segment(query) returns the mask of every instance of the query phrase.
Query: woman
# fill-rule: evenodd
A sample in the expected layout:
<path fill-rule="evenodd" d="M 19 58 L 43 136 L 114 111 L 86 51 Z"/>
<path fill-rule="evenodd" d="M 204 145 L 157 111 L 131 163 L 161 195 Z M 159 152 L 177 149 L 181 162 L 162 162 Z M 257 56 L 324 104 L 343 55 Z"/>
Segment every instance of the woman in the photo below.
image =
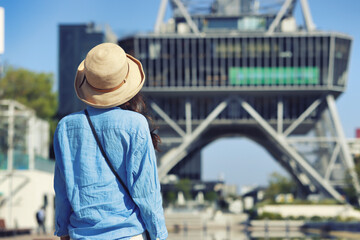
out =
<path fill-rule="evenodd" d="M 100 143 L 96 141 L 84 111 L 68 115 L 59 122 L 54 137 L 54 147 L 56 159 L 54 183 L 54 187 L 56 194 L 56 235 L 64 239 L 146 239 L 145 230 L 149 233 L 151 239 L 167 239 L 167 232 L 164 217 L 154 149 L 159 141 L 158 136 L 150 131 L 145 113 L 145 106 L 139 93 L 144 83 L 145 77 L 141 64 L 138 60 L 124 52 L 122 48 L 115 44 L 105 43 L 97 46 L 90 50 L 85 59 L 79 66 L 75 79 L 75 90 L 79 99 L 88 104 L 87 111 Z M 103 148 L 108 159 L 115 170 L 114 175 L 99 148 L 99 143 Z M 126 187 L 122 186 L 115 175 L 118 174 Z"/>

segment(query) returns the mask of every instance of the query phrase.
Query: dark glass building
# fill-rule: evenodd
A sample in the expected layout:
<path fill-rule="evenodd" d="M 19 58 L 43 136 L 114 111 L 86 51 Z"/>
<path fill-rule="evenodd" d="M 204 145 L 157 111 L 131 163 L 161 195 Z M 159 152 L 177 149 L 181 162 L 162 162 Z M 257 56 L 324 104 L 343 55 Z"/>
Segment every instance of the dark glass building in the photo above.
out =
<path fill-rule="evenodd" d="M 85 104 L 77 98 L 74 88 L 74 80 L 77 69 L 78 66 L 85 57 L 88 51 L 95 46 L 105 41 L 105 35 L 103 31 L 96 28 L 94 24 L 82 24 L 78 25 L 59 25 L 59 86 L 59 97 L 58 118 L 61 118 L 70 113 L 78 111 L 84 108 Z"/>

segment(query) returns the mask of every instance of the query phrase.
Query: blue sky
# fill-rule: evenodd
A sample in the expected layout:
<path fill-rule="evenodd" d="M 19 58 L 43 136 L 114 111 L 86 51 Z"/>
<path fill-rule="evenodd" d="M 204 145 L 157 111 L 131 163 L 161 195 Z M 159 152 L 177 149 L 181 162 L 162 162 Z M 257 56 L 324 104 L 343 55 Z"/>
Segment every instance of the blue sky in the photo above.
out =
<path fill-rule="evenodd" d="M 94 22 L 98 24 L 108 24 L 118 36 L 131 33 L 152 31 L 156 18 L 160 0 L 134 0 L 130 1 L 108 0 L 63 0 L 59 1 L 51 0 L 1 0 L 0 6 L 5 8 L 5 53 L 0 56 L 0 64 L 5 63 L 17 67 L 21 67 L 38 72 L 52 72 L 57 80 L 58 72 L 58 25 L 62 23 L 83 23 Z M 348 138 L 353 138 L 355 134 L 355 129 L 360 126 L 360 109 L 356 108 L 360 101 L 360 28 L 358 24 L 360 20 L 360 0 L 308 0 L 314 22 L 318 29 L 335 31 L 345 33 L 353 37 L 353 44 L 349 70 L 348 85 L 346 92 L 337 100 L 338 109 L 345 133 Z M 205 179 L 216 179 L 219 175 L 223 175 L 228 183 L 240 185 L 255 184 L 265 184 L 270 173 L 274 171 L 285 173 L 279 166 L 265 151 L 262 147 L 246 139 L 238 138 L 222 139 L 208 145 L 202 152 L 203 160 L 203 171 Z"/>

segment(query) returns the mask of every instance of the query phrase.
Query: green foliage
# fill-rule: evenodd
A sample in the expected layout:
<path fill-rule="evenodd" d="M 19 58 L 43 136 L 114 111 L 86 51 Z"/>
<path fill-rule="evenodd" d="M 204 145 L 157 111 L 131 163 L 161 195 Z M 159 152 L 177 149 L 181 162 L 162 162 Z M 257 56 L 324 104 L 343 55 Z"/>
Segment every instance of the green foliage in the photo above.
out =
<path fill-rule="evenodd" d="M 0 99 L 6 99 L 15 100 L 35 111 L 37 116 L 48 121 L 50 125 L 50 136 L 53 136 L 57 125 L 57 121 L 54 117 L 57 110 L 57 94 L 52 91 L 54 80 L 53 74 L 49 73 L 37 73 L 21 68 L 17 69 L 10 67 L 5 70 L 5 74 L 0 80 Z M 51 141 L 52 144 L 52 137 L 50 137 Z"/>
<path fill-rule="evenodd" d="M 54 80 L 53 79 L 53 74 L 47 73 L 37 73 L 21 68 L 17 69 L 10 67 L 6 69 L 4 77 L 0 81 L 0 99 L 10 99 L 15 100 L 32 109 L 34 109 L 38 117 L 49 120 L 55 115 L 57 108 L 57 98 L 56 94 L 52 90 Z"/>
<path fill-rule="evenodd" d="M 323 221 L 324 218 L 319 216 L 312 216 L 310 219 L 310 221 L 317 222 Z"/>
<path fill-rule="evenodd" d="M 329 199 L 325 198 L 315 202 L 316 201 L 312 201 L 304 199 L 294 199 L 294 201 L 293 202 L 279 203 L 271 199 L 266 199 L 263 201 L 259 203 L 257 203 L 257 207 L 260 207 L 268 205 L 334 205 L 343 204 L 334 199 Z"/>
<path fill-rule="evenodd" d="M 239 197 L 235 194 L 230 193 L 230 195 L 229 193 L 227 197 L 233 200 L 239 199 L 237 198 Z"/>
<path fill-rule="evenodd" d="M 164 199 L 167 204 L 171 204 L 170 203 L 172 204 L 176 202 L 176 193 L 172 191 L 168 191 L 170 192 L 167 192 Z"/>
<path fill-rule="evenodd" d="M 278 173 L 275 172 L 270 175 L 269 184 L 269 185 L 265 192 L 265 198 L 268 199 L 274 200 L 275 196 L 281 193 L 291 193 L 295 192 L 296 186 L 295 182 L 293 180 L 283 176 Z"/>
<path fill-rule="evenodd" d="M 206 192 L 204 197 L 206 201 L 213 202 L 217 200 L 218 198 L 218 196 L 216 192 L 214 191 L 208 191 L 210 192 Z"/>
<path fill-rule="evenodd" d="M 299 220 L 303 221 L 320 222 L 330 222 L 328 221 L 337 222 L 350 222 L 359 221 L 359 219 L 354 218 L 350 217 L 344 218 L 339 216 L 333 217 L 327 217 L 317 216 L 317 215 L 309 217 L 301 216 L 290 216 L 285 218 L 280 215 L 280 214 L 268 212 L 264 212 L 264 213 L 258 216 L 254 217 L 254 219 L 263 220 L 263 219 L 274 220 Z"/>
<path fill-rule="evenodd" d="M 352 179 L 349 171 L 347 171 L 346 178 L 345 180 L 347 184 L 347 187 L 344 188 L 344 191 L 346 195 L 349 202 L 353 205 L 358 206 L 358 200 L 359 196 L 358 196 L 354 187 Z M 360 178 L 360 156 L 356 156 L 354 159 L 355 167 L 355 172 L 356 172 L 358 177 L 358 181 L 360 181 L 359 176 Z"/>
<path fill-rule="evenodd" d="M 333 205 L 342 204 L 335 199 L 325 198 L 318 201 L 313 201 L 302 199 L 295 199 L 293 203 L 289 203 L 291 204 L 296 205 L 302 204 L 300 205 L 315 205 L 313 204 L 320 205 Z"/>
<path fill-rule="evenodd" d="M 288 220 L 306 220 L 308 219 L 304 216 L 296 216 L 298 217 L 292 216 L 287 217 Z"/>
<path fill-rule="evenodd" d="M 189 179 L 182 179 L 175 185 L 175 189 L 176 187 L 177 191 L 179 191 L 183 192 L 185 199 L 187 200 L 191 199 L 191 180 Z"/>
<path fill-rule="evenodd" d="M 276 213 L 267 212 L 263 212 L 262 214 L 257 217 L 257 219 L 261 219 L 276 220 L 280 220 L 284 219 L 280 214 Z"/>

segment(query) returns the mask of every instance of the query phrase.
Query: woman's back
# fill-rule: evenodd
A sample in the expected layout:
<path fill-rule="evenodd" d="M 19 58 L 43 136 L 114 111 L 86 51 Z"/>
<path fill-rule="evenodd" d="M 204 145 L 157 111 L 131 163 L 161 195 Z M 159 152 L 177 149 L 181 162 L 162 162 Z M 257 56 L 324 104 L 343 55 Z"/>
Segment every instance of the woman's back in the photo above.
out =
<path fill-rule="evenodd" d="M 61 120 L 56 131 L 54 141 L 54 147 L 56 155 L 55 190 L 59 193 L 63 192 L 66 196 L 63 200 L 63 206 L 58 206 L 63 209 L 71 208 L 73 211 L 64 211 L 58 214 L 60 218 L 66 219 L 70 222 L 58 223 L 58 235 L 67 228 L 72 238 L 101 239 L 125 239 L 143 232 L 147 226 L 156 226 L 148 230 L 161 235 L 165 235 L 161 196 L 153 193 L 160 191 L 160 185 L 157 178 L 155 153 L 153 148 L 147 121 L 141 114 L 131 111 L 123 110 L 117 107 L 105 109 L 100 109 L 88 107 L 89 114 L 101 143 L 110 161 L 121 178 L 128 188 L 134 201 L 128 195 L 108 166 L 99 148 L 83 111 L 69 115 Z"/>

